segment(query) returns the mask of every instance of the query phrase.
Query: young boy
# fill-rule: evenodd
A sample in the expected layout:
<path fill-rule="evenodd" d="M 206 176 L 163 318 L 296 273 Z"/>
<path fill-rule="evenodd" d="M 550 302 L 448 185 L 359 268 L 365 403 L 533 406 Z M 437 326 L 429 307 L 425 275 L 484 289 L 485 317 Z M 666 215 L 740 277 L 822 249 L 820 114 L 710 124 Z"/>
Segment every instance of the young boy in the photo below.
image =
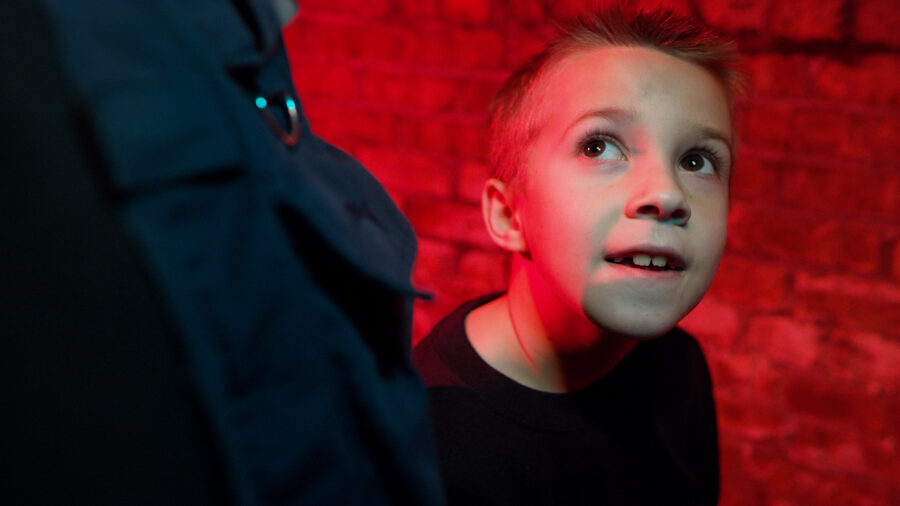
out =
<path fill-rule="evenodd" d="M 493 175 L 484 185 L 483 210 L 487 230 L 495 242 L 513 255 L 508 292 L 472 300 L 444 319 L 414 350 L 414 360 L 427 385 L 449 504 L 715 504 L 719 488 L 716 419 L 708 368 L 698 342 L 674 326 L 699 302 L 712 280 L 724 248 L 734 145 L 732 98 L 734 49 L 705 28 L 665 11 L 644 12 L 615 7 L 573 24 L 542 52 L 512 75 L 495 99 L 491 138 Z"/>

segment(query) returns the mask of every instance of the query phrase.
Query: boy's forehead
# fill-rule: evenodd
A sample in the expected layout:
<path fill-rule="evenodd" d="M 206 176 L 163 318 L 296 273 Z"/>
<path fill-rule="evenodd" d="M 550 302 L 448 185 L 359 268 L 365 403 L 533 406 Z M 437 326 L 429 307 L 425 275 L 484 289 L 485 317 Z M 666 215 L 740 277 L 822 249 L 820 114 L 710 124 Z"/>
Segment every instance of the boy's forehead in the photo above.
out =
<path fill-rule="evenodd" d="M 551 115 L 577 114 L 571 109 L 612 108 L 626 110 L 650 109 L 661 102 L 670 106 L 675 105 L 683 113 L 696 117 L 697 122 L 731 135 L 731 114 L 726 87 L 707 70 L 696 64 L 651 48 L 618 46 L 608 46 L 575 50 L 550 63 L 539 73 L 527 99 L 523 105 L 523 119 L 529 119 L 533 128 L 540 128 Z"/>

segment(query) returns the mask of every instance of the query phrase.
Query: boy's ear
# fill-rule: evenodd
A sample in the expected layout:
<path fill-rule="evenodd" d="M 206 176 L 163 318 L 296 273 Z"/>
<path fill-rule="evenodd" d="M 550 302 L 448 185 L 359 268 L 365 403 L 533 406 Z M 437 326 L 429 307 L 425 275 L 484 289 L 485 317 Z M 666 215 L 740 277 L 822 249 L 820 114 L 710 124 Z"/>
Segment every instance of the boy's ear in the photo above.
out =
<path fill-rule="evenodd" d="M 497 179 L 491 178 L 485 182 L 482 194 L 482 210 L 486 228 L 493 241 L 507 251 L 517 252 L 527 256 L 527 245 L 518 215 L 515 208 L 512 191 L 507 184 Z"/>

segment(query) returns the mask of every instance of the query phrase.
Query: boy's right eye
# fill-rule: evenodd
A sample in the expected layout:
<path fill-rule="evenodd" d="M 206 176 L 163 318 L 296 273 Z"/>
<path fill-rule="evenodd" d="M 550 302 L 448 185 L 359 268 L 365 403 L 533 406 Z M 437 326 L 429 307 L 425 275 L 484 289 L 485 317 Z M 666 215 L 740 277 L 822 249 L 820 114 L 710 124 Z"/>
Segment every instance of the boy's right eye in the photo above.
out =
<path fill-rule="evenodd" d="M 620 149 L 611 141 L 600 137 L 593 137 L 583 141 L 581 149 L 581 154 L 589 158 L 598 159 L 624 159 L 624 156 Z"/>

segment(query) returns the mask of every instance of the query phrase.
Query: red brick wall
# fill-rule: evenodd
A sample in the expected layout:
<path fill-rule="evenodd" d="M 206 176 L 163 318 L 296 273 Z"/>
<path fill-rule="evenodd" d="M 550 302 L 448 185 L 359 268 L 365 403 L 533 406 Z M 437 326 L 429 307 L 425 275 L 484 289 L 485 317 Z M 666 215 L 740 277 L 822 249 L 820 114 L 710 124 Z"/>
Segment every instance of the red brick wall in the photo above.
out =
<path fill-rule="evenodd" d="M 737 39 L 746 59 L 751 92 L 739 105 L 740 145 L 728 247 L 718 278 L 704 301 L 683 324 L 701 340 L 711 362 L 719 411 L 722 449 L 723 504 L 900 504 L 900 197 L 900 4 L 895 0 L 678 0 L 643 2 L 670 5 L 697 16 Z M 414 327 L 417 338 L 463 299 L 504 286 L 503 255 L 492 245 L 482 227 L 478 200 L 485 173 L 485 111 L 488 100 L 512 67 L 534 52 L 552 31 L 551 21 L 581 11 L 589 2 L 573 0 L 308 0 L 286 34 L 300 94 L 315 131 L 360 159 L 381 180 L 418 231 L 421 250 L 414 281 L 435 294 L 435 300 L 418 305 Z"/>

